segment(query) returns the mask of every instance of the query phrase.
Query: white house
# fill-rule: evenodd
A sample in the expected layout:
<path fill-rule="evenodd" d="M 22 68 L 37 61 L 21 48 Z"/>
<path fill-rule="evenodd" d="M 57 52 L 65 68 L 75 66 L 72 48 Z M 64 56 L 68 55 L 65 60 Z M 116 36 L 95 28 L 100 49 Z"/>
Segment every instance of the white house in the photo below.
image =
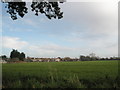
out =
<path fill-rule="evenodd" d="M 0 63 L 8 63 L 4 60 L 0 60 Z"/>
<path fill-rule="evenodd" d="M 60 58 L 56 58 L 55 60 L 56 62 L 60 62 L 61 59 Z"/>

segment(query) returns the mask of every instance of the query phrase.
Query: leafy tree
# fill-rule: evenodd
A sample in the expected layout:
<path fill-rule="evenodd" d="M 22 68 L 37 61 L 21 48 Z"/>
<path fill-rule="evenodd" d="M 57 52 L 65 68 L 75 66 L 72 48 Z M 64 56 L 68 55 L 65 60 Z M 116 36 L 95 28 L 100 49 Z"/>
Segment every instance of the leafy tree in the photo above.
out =
<path fill-rule="evenodd" d="M 70 61 L 72 59 L 70 57 L 66 57 L 65 56 L 64 61 Z"/>
<path fill-rule="evenodd" d="M 19 58 L 20 52 L 16 51 L 18 50 L 13 49 L 14 50 L 10 53 L 10 57 L 11 59 L 14 58 Z"/>
<path fill-rule="evenodd" d="M 21 54 L 20 52 L 19 59 L 23 61 L 25 58 L 25 54 L 22 52 Z"/>
<path fill-rule="evenodd" d="M 44 14 L 48 17 L 46 18 L 52 19 L 50 18 L 55 18 L 56 20 L 56 18 L 60 19 L 63 18 L 63 12 L 61 12 L 59 5 L 59 3 L 63 3 L 65 1 L 63 0 L 56 0 L 56 2 L 50 2 L 50 0 L 33 0 L 31 4 L 31 10 L 36 13 L 35 14 L 37 17 L 39 13 Z M 28 12 L 28 7 L 26 6 L 26 2 L 22 1 L 23 0 L 18 0 L 20 2 L 15 2 L 16 0 L 12 0 L 11 2 L 7 2 L 7 0 L 2 0 L 3 3 L 7 3 L 6 4 L 5 8 L 7 8 L 7 13 L 8 13 L 10 14 L 12 19 L 15 20 L 17 19 L 17 16 L 19 16 L 23 18 L 25 14 L 29 13 Z"/>
<path fill-rule="evenodd" d="M 21 53 L 14 49 L 13 49 L 10 54 L 10 58 L 13 59 L 14 58 L 18 58 L 20 60 L 24 60 L 25 58 L 25 54 L 23 52 Z"/>
<path fill-rule="evenodd" d="M 7 58 L 7 56 L 6 55 L 2 55 L 1 58 Z"/>
<path fill-rule="evenodd" d="M 92 60 L 90 56 L 86 56 L 85 59 L 85 61 L 91 61 Z"/>
<path fill-rule="evenodd" d="M 7 56 L 5 55 L 1 55 L 3 56 L 0 56 L 1 59 L 2 57 L 2 60 L 6 60 L 7 58 Z"/>
<path fill-rule="evenodd" d="M 85 59 L 86 61 L 85 56 L 81 55 L 80 57 L 80 61 L 85 61 Z"/>
<path fill-rule="evenodd" d="M 83 56 L 80 56 L 80 61 L 91 61 L 100 60 L 96 57 L 86 56 L 81 55 Z"/>

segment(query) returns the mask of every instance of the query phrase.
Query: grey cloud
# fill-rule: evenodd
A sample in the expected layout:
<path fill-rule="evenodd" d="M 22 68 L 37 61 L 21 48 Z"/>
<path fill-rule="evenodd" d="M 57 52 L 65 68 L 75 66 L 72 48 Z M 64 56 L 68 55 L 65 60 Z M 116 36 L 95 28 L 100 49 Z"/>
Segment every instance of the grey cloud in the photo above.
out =
<path fill-rule="evenodd" d="M 88 32 L 91 31 L 93 33 L 106 33 L 106 34 L 114 30 L 117 30 L 117 6 L 114 6 L 110 3 L 98 3 L 92 2 L 94 3 L 87 2 L 83 2 L 85 3 L 79 2 L 80 3 L 76 2 L 78 3 L 67 3 L 63 5 L 64 15 L 65 19 L 67 19 L 67 20 L 76 24 L 80 26 L 84 26 L 85 28 L 89 28 L 89 30 L 87 30 Z"/>

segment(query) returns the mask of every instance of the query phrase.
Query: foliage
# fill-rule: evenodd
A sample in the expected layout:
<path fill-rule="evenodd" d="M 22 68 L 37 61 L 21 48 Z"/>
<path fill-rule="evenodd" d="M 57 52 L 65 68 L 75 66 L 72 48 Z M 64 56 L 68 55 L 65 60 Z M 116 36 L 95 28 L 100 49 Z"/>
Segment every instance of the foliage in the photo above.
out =
<path fill-rule="evenodd" d="M 22 52 L 19 57 L 20 60 L 24 60 L 25 58 L 25 54 Z"/>
<path fill-rule="evenodd" d="M 2 83 L 4 88 L 120 88 L 119 81 L 120 83 L 120 77 L 118 77 L 118 61 L 114 60 L 112 61 L 92 61 L 80 62 L 82 61 L 76 62 L 50 62 L 28 63 L 4 64 L 2 65 L 3 77 Z"/>
<path fill-rule="evenodd" d="M 94 57 L 81 55 L 79 59 L 81 61 L 91 61 L 104 60 L 120 60 L 120 57 L 111 57 L 109 58 L 105 57 L 107 58 Z"/>
<path fill-rule="evenodd" d="M 7 56 L 5 55 L 4 55 L 0 56 L 0 58 L 2 58 L 4 60 L 8 59 L 7 58 Z"/>
<path fill-rule="evenodd" d="M 65 1 L 63 0 L 64 1 L 61 0 L 61 2 L 58 0 L 55 2 L 51 2 L 48 0 L 33 0 L 31 5 L 31 9 L 34 13 L 35 11 L 35 15 L 38 16 L 38 13 L 44 14 L 48 17 L 46 18 L 52 19 L 50 18 L 55 18 L 56 20 L 56 18 L 60 19 L 63 18 L 63 12 L 61 12 L 59 5 L 59 3 L 63 3 Z M 23 16 L 28 13 L 28 8 L 26 4 L 27 3 L 21 0 L 18 1 L 20 2 L 15 2 L 15 0 L 14 0 L 11 2 L 4 2 L 7 0 L 3 0 L 3 2 L 7 3 L 6 6 L 7 10 L 8 8 L 7 13 L 9 13 L 10 14 L 12 19 L 15 20 L 17 19 L 17 15 L 21 17 L 25 17 Z"/>
<path fill-rule="evenodd" d="M 10 58 L 13 59 L 14 58 L 18 58 L 20 60 L 24 60 L 25 58 L 25 54 L 23 52 L 21 53 L 14 49 L 13 49 L 10 54 Z"/>
<path fill-rule="evenodd" d="M 20 52 L 16 51 L 18 50 L 13 49 L 10 54 L 10 58 L 19 58 Z"/>
<path fill-rule="evenodd" d="M 70 61 L 72 59 L 70 57 L 67 57 L 63 58 L 63 61 Z"/>

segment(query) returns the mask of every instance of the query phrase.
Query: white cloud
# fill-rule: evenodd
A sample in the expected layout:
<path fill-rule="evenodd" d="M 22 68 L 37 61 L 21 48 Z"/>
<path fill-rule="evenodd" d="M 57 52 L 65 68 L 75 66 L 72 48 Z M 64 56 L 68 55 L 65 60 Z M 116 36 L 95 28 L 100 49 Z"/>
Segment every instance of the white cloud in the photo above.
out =
<path fill-rule="evenodd" d="M 18 49 L 25 52 L 27 56 L 34 57 L 59 57 L 57 56 L 64 57 L 68 57 L 66 56 L 73 57 L 78 57 L 82 54 L 83 55 L 90 55 L 88 54 L 92 52 L 97 53 L 95 54 L 101 57 L 104 57 L 117 56 L 118 52 L 117 54 L 118 47 L 118 43 L 116 42 L 114 42 L 114 45 L 111 41 L 107 41 L 107 40 L 103 42 L 102 40 L 98 40 L 98 41 L 93 40 L 92 42 L 87 42 L 86 43 L 85 47 L 84 44 L 81 48 L 78 43 L 78 46 L 71 47 L 60 45 L 53 43 L 47 42 L 49 43 L 39 44 L 40 43 L 34 44 L 29 42 L 23 41 L 19 38 L 15 37 L 10 37 L 7 36 L 3 37 L 3 47 L 6 48 L 13 49 L 11 48 Z M 85 41 L 80 42 L 82 43 L 86 42 Z"/>
<path fill-rule="evenodd" d="M 31 19 L 24 19 L 23 22 L 24 24 L 28 24 L 28 25 L 36 27 L 37 25 L 38 24 Z"/>
<path fill-rule="evenodd" d="M 38 44 L 33 44 L 29 42 L 24 41 L 23 42 L 20 38 L 16 37 L 3 36 L 2 39 L 2 46 L 4 49 L 3 51 L 8 48 L 9 49 L 17 49 L 23 51 L 27 54 L 27 56 L 42 57 L 55 57 L 60 56 L 65 57 L 63 56 L 67 56 L 71 55 L 69 56 L 74 57 L 74 55 L 77 56 L 74 54 L 70 52 L 72 52 L 77 50 L 77 48 L 72 48 L 59 45 L 52 43 L 48 43 L 40 44 L 40 46 L 38 42 Z"/>
<path fill-rule="evenodd" d="M 25 15 L 24 19 L 19 19 L 20 26 L 18 27 L 22 27 L 22 25 L 26 25 L 30 27 L 26 30 L 26 28 L 21 31 L 31 31 L 29 28 L 37 27 L 39 28 L 41 25 L 42 29 L 41 28 L 38 30 L 40 33 L 39 37 L 44 39 L 42 41 L 46 39 L 49 40 L 61 40 L 60 44 L 62 40 L 63 45 L 59 45 L 52 43 L 42 44 L 43 42 L 35 44 L 29 42 L 23 41 L 19 38 L 13 37 L 3 37 L 4 41 L 5 39 L 3 46 L 7 48 L 24 48 L 24 46 L 27 46 L 24 51 L 26 51 L 26 52 L 28 56 L 43 57 L 52 57 L 63 56 L 61 57 L 68 56 L 74 57 L 77 56 L 77 58 L 80 54 L 84 54 L 87 55 L 92 52 L 96 53 L 99 56 L 108 56 L 117 55 L 118 43 L 117 44 L 118 38 L 118 27 L 117 29 L 118 21 L 117 14 L 118 16 L 118 10 L 117 4 L 109 3 L 98 3 L 92 2 L 94 3 L 89 2 L 83 3 L 79 2 L 75 3 L 67 3 L 61 4 L 61 8 L 63 9 L 64 15 L 63 19 L 56 24 L 56 21 L 53 22 L 52 19 L 50 23 L 45 23 L 48 21 L 44 18 L 38 19 L 38 17 L 35 18 L 34 13 L 29 16 Z M 14 29 L 10 29 L 12 31 L 20 31 L 22 30 L 18 29 L 14 27 Z M 66 42 L 68 44 L 72 44 L 70 48 L 67 44 L 65 47 Z M 10 22 L 5 25 L 10 25 L 10 28 L 11 28 Z M 40 36 L 44 35 L 47 37 L 42 37 Z M 49 35 L 51 39 L 48 39 L 48 35 Z M 51 42 L 56 42 L 54 41 L 48 41 Z M 37 23 L 39 22 L 44 22 L 42 23 Z M 36 29 L 33 31 L 37 31 Z M 66 41 L 65 43 L 63 42 Z"/>
<path fill-rule="evenodd" d="M 74 48 L 64 46 L 52 43 L 48 43 L 39 45 L 38 44 L 36 45 L 30 45 L 28 46 L 26 51 L 28 52 L 26 52 L 28 56 L 41 57 L 56 57 L 60 56 L 61 57 L 65 57 L 70 56 L 71 57 L 75 57 L 79 54 L 75 55 L 77 54 L 72 52 L 79 52 L 76 50 L 80 50 L 79 49 L 74 47 Z"/>
<path fill-rule="evenodd" d="M 66 3 L 61 6 L 63 9 L 64 14 L 64 18 L 70 22 L 72 22 L 72 23 L 80 26 L 81 28 L 81 25 L 84 29 L 85 27 L 85 31 L 90 32 L 91 32 L 90 35 L 91 33 L 100 34 L 98 33 L 105 34 L 103 33 L 108 34 L 112 32 L 110 31 L 116 31 L 117 29 L 117 25 L 118 21 L 117 23 L 118 17 L 117 19 L 118 11 L 117 3 L 115 4 L 109 2 L 103 3 L 99 3 L 101 2 L 97 3 L 93 2 L 94 3 L 86 2 L 87 3 L 80 2 L 76 2 L 78 3 L 72 2 L 74 3 Z M 81 31 L 80 29 L 79 31 Z"/>
<path fill-rule="evenodd" d="M 2 39 L 2 46 L 6 48 L 13 49 L 21 49 L 25 47 L 28 43 L 25 41 L 20 40 L 20 38 L 14 37 L 3 36 Z"/>
<path fill-rule="evenodd" d="M 66 56 L 73 57 L 78 57 L 78 59 L 80 55 L 88 55 L 93 52 L 96 53 L 97 56 L 103 57 L 118 56 L 117 53 L 118 55 L 118 44 L 116 43 L 117 44 L 108 43 L 104 45 L 104 43 L 100 43 L 96 42 L 94 43 L 88 43 L 87 48 L 83 46 L 84 47 L 78 47 L 80 46 L 74 47 L 68 47 L 60 45 L 50 43 L 45 45 L 32 45 L 28 46 L 26 52 L 28 56 L 39 57 L 59 57 L 57 56 L 64 57 L 68 57 Z M 97 43 L 99 44 L 94 44 Z"/>

